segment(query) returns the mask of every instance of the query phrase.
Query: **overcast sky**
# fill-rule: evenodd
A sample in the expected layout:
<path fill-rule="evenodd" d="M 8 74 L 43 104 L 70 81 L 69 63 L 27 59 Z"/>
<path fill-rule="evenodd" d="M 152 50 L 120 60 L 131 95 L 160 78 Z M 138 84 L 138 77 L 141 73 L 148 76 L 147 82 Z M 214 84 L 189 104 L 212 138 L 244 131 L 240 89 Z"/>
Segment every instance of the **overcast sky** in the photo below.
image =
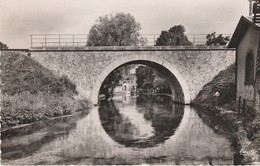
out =
<path fill-rule="evenodd" d="M 29 34 L 42 33 L 75 34 L 87 34 L 94 23 L 99 16 L 103 16 L 107 14 L 119 12 L 129 13 L 135 17 L 137 22 L 142 25 L 141 33 L 148 34 L 159 34 L 163 30 L 167 30 L 174 25 L 183 24 L 186 29 L 186 33 L 206 34 L 213 32 L 228 34 L 233 33 L 241 15 L 248 15 L 249 5 L 248 0 L 0 0 L 0 41 L 4 42 L 11 48 L 29 48 L 30 44 L 29 39 Z"/>

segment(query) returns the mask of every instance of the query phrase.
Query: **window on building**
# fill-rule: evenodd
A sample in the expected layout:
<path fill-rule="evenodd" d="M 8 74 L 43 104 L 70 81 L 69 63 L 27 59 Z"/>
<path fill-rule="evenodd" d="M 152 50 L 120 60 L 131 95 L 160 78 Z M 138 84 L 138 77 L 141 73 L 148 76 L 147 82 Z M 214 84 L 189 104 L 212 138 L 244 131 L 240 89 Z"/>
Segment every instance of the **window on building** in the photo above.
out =
<path fill-rule="evenodd" d="M 245 69 L 245 84 L 248 85 L 252 85 L 254 82 L 254 56 L 252 51 L 251 51 L 247 54 L 246 58 Z"/>

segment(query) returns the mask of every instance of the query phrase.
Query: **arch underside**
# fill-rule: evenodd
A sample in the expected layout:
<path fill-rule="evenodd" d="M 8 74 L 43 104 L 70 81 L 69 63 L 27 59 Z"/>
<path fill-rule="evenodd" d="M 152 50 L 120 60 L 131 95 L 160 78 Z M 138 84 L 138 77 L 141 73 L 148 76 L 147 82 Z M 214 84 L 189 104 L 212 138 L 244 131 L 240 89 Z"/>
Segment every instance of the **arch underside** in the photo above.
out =
<path fill-rule="evenodd" d="M 117 59 L 111 64 L 105 68 L 101 74 L 98 77 L 96 81 L 92 90 L 91 97 L 91 101 L 94 105 L 98 105 L 98 101 L 99 91 L 101 86 L 106 77 L 113 71 L 122 66 L 130 64 L 142 64 L 150 67 L 156 70 L 166 78 L 171 88 L 173 101 L 184 104 L 190 104 L 191 99 L 190 98 L 190 93 L 185 81 L 183 77 L 175 67 L 169 62 L 161 58 L 149 56 L 141 56 L 143 57 L 137 56 L 139 57 L 131 57 L 125 58 L 127 57 Z"/>

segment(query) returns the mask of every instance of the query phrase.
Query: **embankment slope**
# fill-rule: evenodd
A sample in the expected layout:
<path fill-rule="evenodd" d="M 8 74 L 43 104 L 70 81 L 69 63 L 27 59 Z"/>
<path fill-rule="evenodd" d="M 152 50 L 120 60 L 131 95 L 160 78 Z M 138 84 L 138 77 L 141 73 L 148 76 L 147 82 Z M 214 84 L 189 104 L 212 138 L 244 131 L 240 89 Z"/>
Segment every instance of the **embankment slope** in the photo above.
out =
<path fill-rule="evenodd" d="M 80 100 L 77 97 L 76 85 L 69 80 L 66 76 L 56 76 L 49 70 L 45 68 L 21 52 L 7 51 L 3 51 L 0 56 L 1 64 L 1 121 L 2 129 L 5 128 L 34 122 L 38 120 L 64 115 L 68 115 L 80 110 L 85 110 L 88 106 L 88 101 Z"/>

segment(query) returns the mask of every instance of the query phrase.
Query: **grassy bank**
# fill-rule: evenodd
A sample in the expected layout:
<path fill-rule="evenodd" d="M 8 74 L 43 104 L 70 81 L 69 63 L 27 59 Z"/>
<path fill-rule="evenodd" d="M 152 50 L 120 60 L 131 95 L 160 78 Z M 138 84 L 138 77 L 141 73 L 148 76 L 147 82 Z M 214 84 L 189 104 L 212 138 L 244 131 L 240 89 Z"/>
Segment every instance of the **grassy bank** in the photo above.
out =
<path fill-rule="evenodd" d="M 213 80 L 204 86 L 195 99 L 193 103 L 194 104 L 199 105 L 205 107 L 214 107 L 218 106 L 223 107 L 223 106 L 232 104 L 235 102 L 236 94 L 235 72 L 235 66 L 234 64 L 230 66 L 225 70 L 221 71 L 217 76 L 213 78 Z M 219 92 L 219 97 L 213 95 L 217 92 Z"/>
<path fill-rule="evenodd" d="M 2 52 L 0 57 L 1 63 L 1 121 L 2 129 L 5 128 L 25 124 L 52 117 L 71 114 L 78 111 L 87 109 L 90 104 L 84 100 L 79 100 L 77 96 L 76 85 L 69 80 L 66 76 L 56 76 L 50 71 L 28 57 L 18 52 L 13 52 Z"/>
<path fill-rule="evenodd" d="M 236 152 L 235 156 L 237 156 L 235 164 L 251 164 L 255 159 L 255 154 L 258 150 L 260 146 L 259 144 L 260 138 L 260 120 L 259 115 L 256 114 L 256 111 L 249 107 L 246 108 L 246 113 L 242 113 L 238 112 L 238 106 L 235 101 L 236 97 L 235 71 L 235 65 L 233 64 L 225 70 L 220 72 L 211 82 L 204 86 L 191 105 L 198 107 L 205 113 L 209 114 L 213 114 L 217 117 L 219 117 L 226 123 L 230 126 L 232 133 L 234 137 L 234 144 L 236 148 L 235 150 Z M 219 92 L 219 96 L 215 96 L 216 92 Z"/>

